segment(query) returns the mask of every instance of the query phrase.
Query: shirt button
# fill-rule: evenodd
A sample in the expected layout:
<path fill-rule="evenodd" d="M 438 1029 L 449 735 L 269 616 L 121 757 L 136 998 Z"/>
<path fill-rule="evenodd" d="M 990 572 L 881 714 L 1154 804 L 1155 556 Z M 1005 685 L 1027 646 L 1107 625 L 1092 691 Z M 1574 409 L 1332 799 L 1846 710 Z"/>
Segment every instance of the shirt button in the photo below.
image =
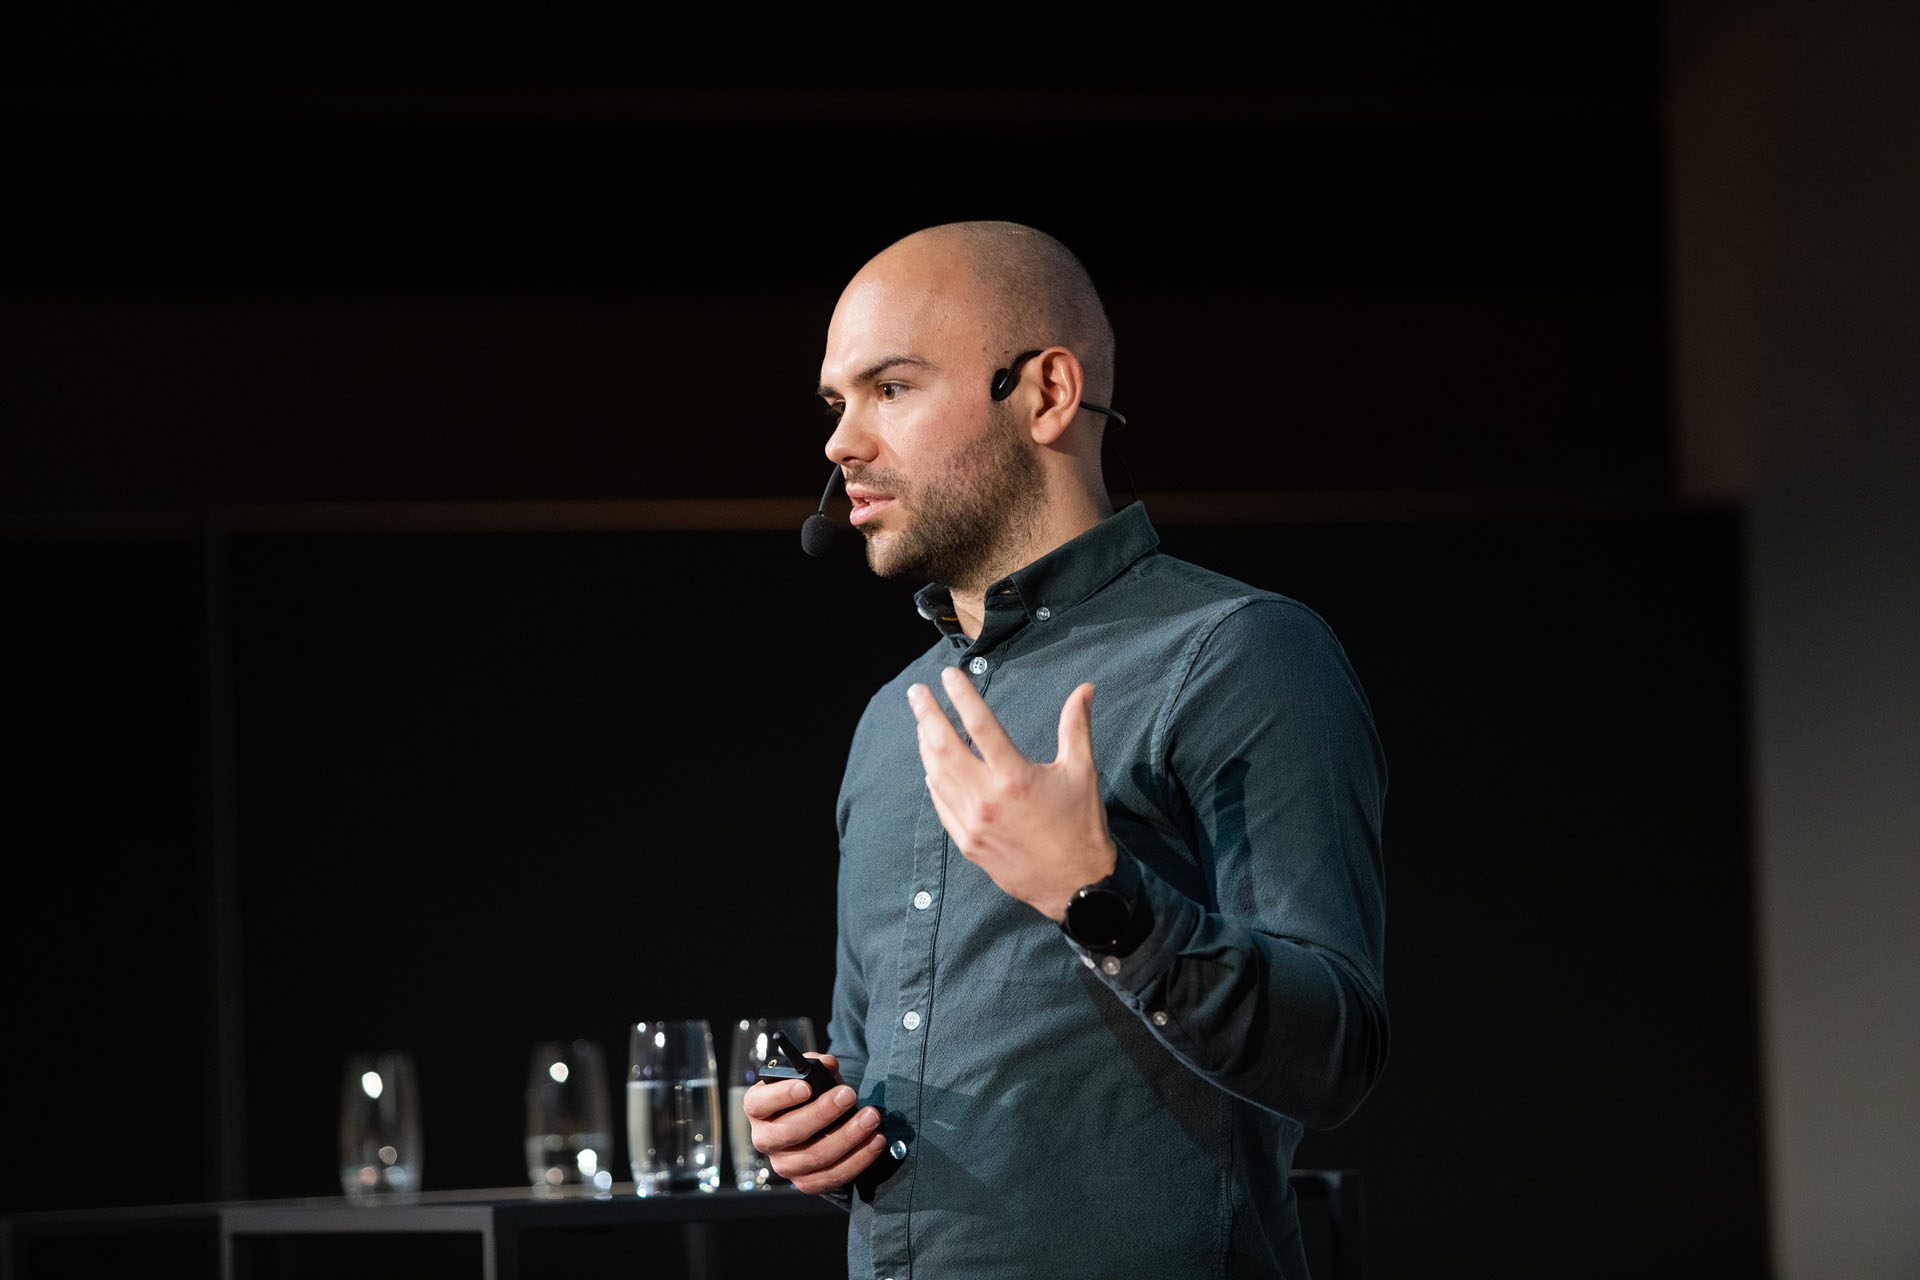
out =
<path fill-rule="evenodd" d="M 902 1023 L 905 1028 L 910 1031 L 916 1030 L 921 1024 L 922 1019 L 917 1011 L 909 1010 L 903 1016 Z"/>
<path fill-rule="evenodd" d="M 969 669 L 971 673 L 977 676 L 985 674 L 989 665 L 987 660 L 981 656 L 977 656 L 969 662 Z"/>
<path fill-rule="evenodd" d="M 896 1139 L 888 1148 L 889 1154 L 896 1160 L 904 1159 L 908 1150 L 908 1145 L 904 1140 Z"/>
<path fill-rule="evenodd" d="M 1109 976 L 1117 975 L 1122 967 L 1120 958 L 1112 956 L 1108 956 L 1101 960 L 1099 967 L 1103 973 Z"/>
<path fill-rule="evenodd" d="M 1046 621 L 1050 619 L 1051 615 L 1050 607 L 1042 606 L 1036 610 L 1035 615 L 1036 619 L 1040 621 Z"/>
<path fill-rule="evenodd" d="M 1152 1023 L 1157 1027 L 1165 1027 L 1168 1022 L 1168 1015 L 1163 1011 L 1155 1011 L 1151 1016 Z"/>
<path fill-rule="evenodd" d="M 924 889 L 915 893 L 912 900 L 912 905 L 919 910 L 926 910 L 932 902 L 932 895 Z"/>

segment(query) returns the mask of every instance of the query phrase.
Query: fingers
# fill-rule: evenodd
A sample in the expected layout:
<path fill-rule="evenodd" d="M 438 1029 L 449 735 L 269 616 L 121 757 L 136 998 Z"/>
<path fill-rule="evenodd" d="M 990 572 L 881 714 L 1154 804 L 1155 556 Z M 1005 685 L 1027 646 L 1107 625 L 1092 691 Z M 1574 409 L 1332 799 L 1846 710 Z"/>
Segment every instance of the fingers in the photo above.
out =
<path fill-rule="evenodd" d="M 958 668 L 946 667 L 941 674 L 943 687 L 983 760 L 993 767 L 1003 769 L 1028 763 L 1000 725 L 979 694 Z"/>
<path fill-rule="evenodd" d="M 849 1115 L 857 1098 L 853 1089 L 841 1083 L 810 1102 L 807 1082 L 779 1080 L 758 1082 L 744 1095 L 743 1108 L 751 1123 L 753 1146 L 767 1154 L 774 1172 L 790 1180 L 800 1190 L 815 1194 L 846 1183 L 875 1161 L 887 1142 L 879 1131 L 881 1112 L 867 1106 Z M 838 1077 L 838 1062 L 831 1054 L 808 1053 L 834 1073 Z"/>
<path fill-rule="evenodd" d="M 971 856 L 967 826 L 960 820 L 969 796 L 979 791 L 988 778 L 988 768 L 963 744 L 925 686 L 911 686 L 909 696 L 919 727 L 918 740 L 928 794 L 943 826 L 967 856 Z"/>
<path fill-rule="evenodd" d="M 1083 683 L 1075 688 L 1062 706 L 1058 729 L 1056 764 L 1076 766 L 1091 758 L 1091 709 L 1094 687 L 1091 683 Z"/>
<path fill-rule="evenodd" d="M 977 790 L 987 777 L 988 769 L 959 738 L 930 691 L 920 684 L 909 688 L 909 698 L 918 724 L 918 743 L 927 787 L 943 826 L 959 840 L 963 838 L 963 828 L 956 825 L 955 805 Z"/>
<path fill-rule="evenodd" d="M 875 1162 L 886 1149 L 887 1141 L 883 1134 L 873 1131 L 868 1134 L 865 1142 L 855 1147 L 840 1159 L 829 1165 L 813 1172 L 789 1173 L 780 1168 L 783 1162 L 777 1158 L 771 1161 L 775 1172 L 788 1179 L 799 1190 L 812 1194 L 822 1193 L 850 1182 Z M 842 1129 L 853 1129 L 852 1123 Z"/>
<path fill-rule="evenodd" d="M 942 685 L 975 747 L 989 766 L 1002 770 L 1030 763 L 1007 734 L 985 702 L 958 668 L 948 667 L 941 670 Z M 928 689 L 916 683 L 907 693 L 920 730 L 923 761 L 930 766 L 965 749 Z M 1058 733 L 1057 763 L 1090 756 L 1093 684 L 1085 683 L 1075 688 L 1063 706 Z"/>
<path fill-rule="evenodd" d="M 743 1108 L 749 1120 L 768 1120 L 807 1101 L 810 1091 L 804 1080 L 763 1080 L 750 1087 L 743 1097 Z"/>
<path fill-rule="evenodd" d="M 915 684 L 908 689 L 908 699 L 917 723 L 920 750 L 924 761 L 930 765 L 936 760 L 960 756 L 972 758 L 925 685 Z"/>
<path fill-rule="evenodd" d="M 800 1097 L 805 1098 L 805 1082 L 765 1082 L 748 1090 L 746 1107 L 757 1107 L 763 1114 L 756 1115 L 753 1110 L 748 1110 L 755 1147 L 769 1155 L 805 1147 L 839 1122 L 855 1105 L 854 1091 L 848 1086 L 837 1086 L 816 1099 L 796 1105 L 791 1099 L 796 1086 Z M 771 1096 L 754 1101 L 755 1096 L 764 1086 Z M 771 1116 L 764 1113 L 768 1104 L 777 1108 Z"/>
<path fill-rule="evenodd" d="M 955 841 L 963 854 L 968 856 L 967 828 L 960 823 L 960 816 L 954 809 L 947 793 L 951 783 L 947 777 L 927 764 L 926 783 L 928 794 L 943 827 Z"/>
<path fill-rule="evenodd" d="M 765 1112 L 767 1107 L 787 1107 L 772 1118 L 753 1118 L 752 1135 L 754 1146 L 768 1155 L 773 1171 L 807 1192 L 818 1192 L 845 1183 L 873 1162 L 885 1147 L 885 1138 L 879 1131 L 881 1117 L 877 1108 L 865 1107 L 848 1117 L 854 1102 L 853 1090 L 842 1085 L 803 1105 L 788 1106 L 788 1084 L 798 1084 L 804 1097 L 804 1082 L 763 1082 L 747 1092 L 749 1116 Z M 754 1095 L 763 1089 L 767 1092 L 756 1100 Z"/>
<path fill-rule="evenodd" d="M 812 1089 L 805 1080 L 762 1080 L 747 1090 L 743 1098 L 743 1109 L 750 1120 L 770 1119 L 808 1102 Z M 807 1051 L 804 1056 L 818 1061 L 831 1072 L 836 1082 L 840 1081 L 837 1058 L 830 1054 Z M 821 1096 L 823 1101 L 837 1093 L 844 1097 L 846 1103 L 836 1110 L 842 1110 L 853 1102 L 853 1091 L 841 1084 L 839 1088 L 829 1090 Z M 831 1123 L 830 1117 L 824 1122 Z"/>

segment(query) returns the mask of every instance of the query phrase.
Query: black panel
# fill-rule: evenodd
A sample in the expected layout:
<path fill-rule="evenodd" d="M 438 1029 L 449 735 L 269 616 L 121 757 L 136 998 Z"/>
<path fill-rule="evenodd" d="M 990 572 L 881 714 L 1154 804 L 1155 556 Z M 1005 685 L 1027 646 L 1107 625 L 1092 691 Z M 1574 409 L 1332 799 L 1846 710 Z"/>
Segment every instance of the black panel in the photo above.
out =
<path fill-rule="evenodd" d="M 199 558 L 193 543 L 159 542 L 0 543 L 0 578 L 6 582 L 7 691 L 0 700 L 10 763 L 0 774 L 0 840 L 9 874 L 3 909 L 8 1011 L 6 1093 L 23 1136 L 5 1166 L 3 1210 L 194 1200 L 210 1191 L 209 979 L 202 841 L 203 737 Z"/>

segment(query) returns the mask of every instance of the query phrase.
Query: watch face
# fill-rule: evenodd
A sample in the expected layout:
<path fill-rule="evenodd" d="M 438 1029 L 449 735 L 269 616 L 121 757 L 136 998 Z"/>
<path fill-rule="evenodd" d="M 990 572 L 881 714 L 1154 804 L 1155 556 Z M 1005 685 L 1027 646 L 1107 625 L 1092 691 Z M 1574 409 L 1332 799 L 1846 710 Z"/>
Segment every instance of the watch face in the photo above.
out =
<path fill-rule="evenodd" d="M 1069 934 L 1083 946 L 1093 947 L 1109 946 L 1119 938 L 1130 916 L 1126 899 L 1112 888 L 1100 888 L 1076 897 L 1068 905 L 1065 921 Z"/>

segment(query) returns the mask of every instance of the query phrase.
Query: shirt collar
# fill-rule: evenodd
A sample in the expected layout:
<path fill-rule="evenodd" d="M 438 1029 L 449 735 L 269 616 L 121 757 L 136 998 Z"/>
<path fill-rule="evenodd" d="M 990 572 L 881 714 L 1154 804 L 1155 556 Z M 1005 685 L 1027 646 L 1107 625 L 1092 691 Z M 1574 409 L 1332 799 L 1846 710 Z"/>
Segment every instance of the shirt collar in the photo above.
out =
<path fill-rule="evenodd" d="M 1006 625 L 995 621 L 1017 611 L 1020 625 L 1032 620 L 1043 607 L 1053 617 L 1089 598 L 1134 562 L 1158 548 L 1158 537 L 1141 502 L 1136 501 L 1063 545 L 989 586 L 984 596 L 988 614 L 979 641 L 988 641 Z M 931 583 L 916 594 L 915 601 L 921 616 L 933 622 L 944 636 L 961 634 L 948 588 Z"/>

